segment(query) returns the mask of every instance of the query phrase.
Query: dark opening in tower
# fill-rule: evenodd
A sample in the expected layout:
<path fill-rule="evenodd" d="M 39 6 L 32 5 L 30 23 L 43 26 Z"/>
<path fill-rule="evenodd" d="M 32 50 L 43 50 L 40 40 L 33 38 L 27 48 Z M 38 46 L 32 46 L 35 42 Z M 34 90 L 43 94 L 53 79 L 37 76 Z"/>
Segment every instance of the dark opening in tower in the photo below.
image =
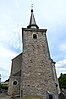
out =
<path fill-rule="evenodd" d="M 35 34 L 33 34 L 33 39 L 37 39 L 37 35 Z"/>

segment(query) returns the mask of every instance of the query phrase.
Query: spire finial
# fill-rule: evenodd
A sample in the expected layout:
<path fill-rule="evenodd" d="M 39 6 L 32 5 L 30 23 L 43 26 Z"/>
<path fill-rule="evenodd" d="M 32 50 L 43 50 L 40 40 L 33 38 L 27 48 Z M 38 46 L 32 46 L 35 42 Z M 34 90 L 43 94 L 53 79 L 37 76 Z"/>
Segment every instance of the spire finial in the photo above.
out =
<path fill-rule="evenodd" d="M 31 12 L 33 12 L 33 4 L 31 4 Z"/>

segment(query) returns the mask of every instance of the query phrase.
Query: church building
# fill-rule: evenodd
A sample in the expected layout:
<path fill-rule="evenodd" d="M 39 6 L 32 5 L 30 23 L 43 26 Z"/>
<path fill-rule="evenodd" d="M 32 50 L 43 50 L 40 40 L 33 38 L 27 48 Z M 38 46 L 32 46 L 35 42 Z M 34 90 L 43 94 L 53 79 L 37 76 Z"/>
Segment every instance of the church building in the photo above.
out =
<path fill-rule="evenodd" d="M 11 71 L 10 75 L 9 82 L 8 94 L 11 95 L 17 95 L 21 97 L 21 99 L 31 99 L 29 98 L 38 99 L 58 99 L 59 86 L 57 77 L 55 67 L 55 63 L 51 58 L 48 45 L 46 33 L 47 33 L 47 29 L 40 29 L 36 23 L 33 11 L 33 9 L 31 9 L 31 13 L 29 25 L 28 24 L 27 28 L 22 28 L 22 38 L 23 48 L 23 52 L 17 56 L 13 59 L 12 60 Z"/>

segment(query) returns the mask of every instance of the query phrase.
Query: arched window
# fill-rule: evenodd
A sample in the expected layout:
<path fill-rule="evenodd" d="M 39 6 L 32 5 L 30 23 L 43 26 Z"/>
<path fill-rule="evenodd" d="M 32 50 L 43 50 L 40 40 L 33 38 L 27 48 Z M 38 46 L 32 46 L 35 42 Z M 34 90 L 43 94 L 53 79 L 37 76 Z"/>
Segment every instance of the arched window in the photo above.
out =
<path fill-rule="evenodd" d="M 33 34 L 33 39 L 37 39 L 37 35 L 35 34 Z"/>

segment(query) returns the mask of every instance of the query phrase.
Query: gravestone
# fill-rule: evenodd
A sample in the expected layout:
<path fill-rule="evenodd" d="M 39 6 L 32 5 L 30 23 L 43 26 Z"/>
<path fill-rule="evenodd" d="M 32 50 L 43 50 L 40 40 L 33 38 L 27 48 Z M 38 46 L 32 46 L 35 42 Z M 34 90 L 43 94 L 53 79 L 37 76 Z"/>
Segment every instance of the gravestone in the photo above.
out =
<path fill-rule="evenodd" d="M 59 99 L 65 99 L 65 95 L 62 91 L 59 95 Z"/>

